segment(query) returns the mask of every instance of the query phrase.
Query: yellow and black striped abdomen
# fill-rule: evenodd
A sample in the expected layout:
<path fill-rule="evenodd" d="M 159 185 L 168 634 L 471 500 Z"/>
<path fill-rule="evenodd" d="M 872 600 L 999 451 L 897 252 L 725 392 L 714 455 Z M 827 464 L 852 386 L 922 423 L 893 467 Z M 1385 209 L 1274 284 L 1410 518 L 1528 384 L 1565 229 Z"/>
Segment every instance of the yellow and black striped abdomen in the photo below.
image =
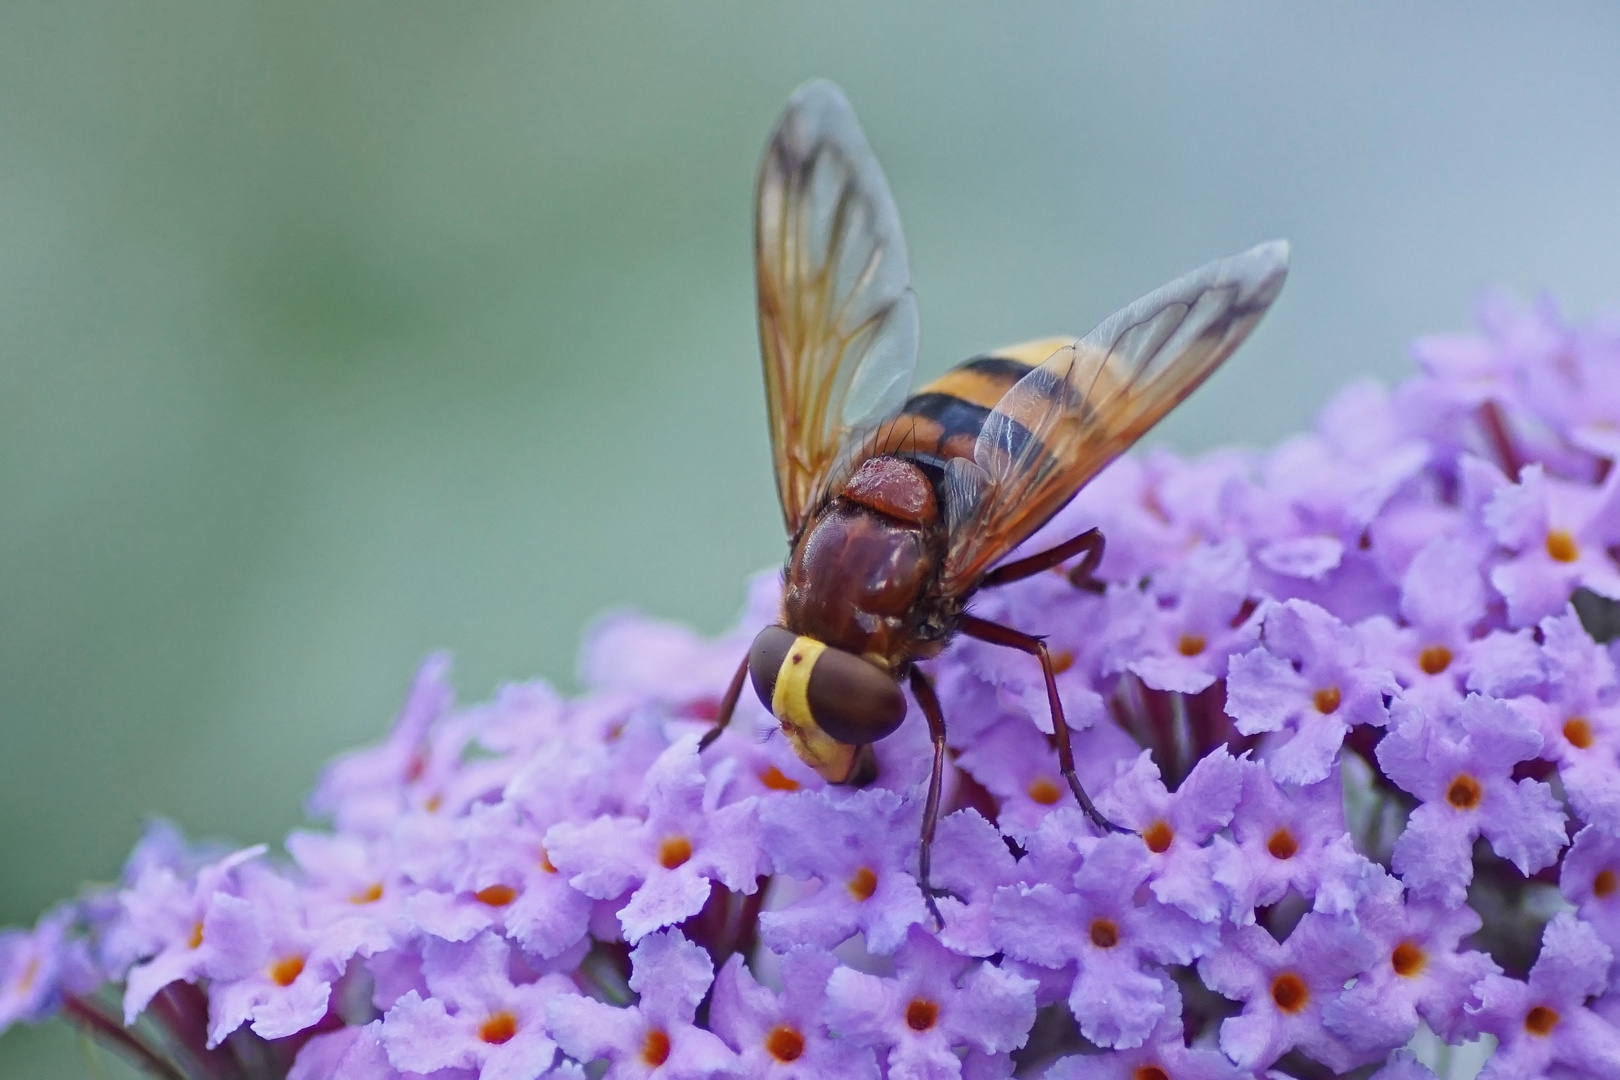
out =
<path fill-rule="evenodd" d="M 969 457 L 987 416 L 1004 394 L 1023 376 L 1061 348 L 1074 342 L 1068 338 L 1047 338 L 1001 349 L 967 360 L 921 388 L 906 401 L 899 415 L 889 424 L 880 452 L 932 458 Z"/>

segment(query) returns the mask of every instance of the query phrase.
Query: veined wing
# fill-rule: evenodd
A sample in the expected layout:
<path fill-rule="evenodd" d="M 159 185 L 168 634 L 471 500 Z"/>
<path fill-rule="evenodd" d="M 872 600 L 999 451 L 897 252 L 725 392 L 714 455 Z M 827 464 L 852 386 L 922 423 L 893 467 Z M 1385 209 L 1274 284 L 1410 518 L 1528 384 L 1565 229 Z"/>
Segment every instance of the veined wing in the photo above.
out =
<path fill-rule="evenodd" d="M 1113 315 L 1075 344 L 1060 349 L 1012 387 L 991 411 L 975 444 L 973 460 L 953 459 L 947 466 L 947 509 L 952 531 L 944 578 L 945 591 L 959 595 L 973 588 L 994 563 L 1046 523 L 1082 486 L 1198 387 L 1245 339 L 1279 293 L 1287 272 L 1288 244 L 1275 241 L 1204 266 L 1144 296 Z"/>
<path fill-rule="evenodd" d="M 755 237 L 759 320 L 775 473 L 788 533 L 794 536 L 853 461 L 852 446 L 903 405 L 916 363 L 919 329 L 905 242 L 889 186 L 845 97 L 833 84 L 817 80 L 796 91 L 772 134 L 759 173 Z"/>

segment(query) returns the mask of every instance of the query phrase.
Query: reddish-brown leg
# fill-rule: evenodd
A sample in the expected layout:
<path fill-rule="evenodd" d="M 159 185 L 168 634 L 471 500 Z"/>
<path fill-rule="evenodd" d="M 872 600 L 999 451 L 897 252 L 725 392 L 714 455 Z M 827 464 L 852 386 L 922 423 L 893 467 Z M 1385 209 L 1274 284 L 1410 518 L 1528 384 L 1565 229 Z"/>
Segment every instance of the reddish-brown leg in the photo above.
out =
<path fill-rule="evenodd" d="M 946 730 L 941 706 L 931 681 L 920 669 L 912 667 L 909 677 L 911 689 L 926 718 L 933 746 L 933 762 L 922 827 L 919 856 L 919 882 L 927 905 L 938 929 L 943 927 L 943 920 L 937 908 L 936 897 L 945 893 L 934 888 L 931 879 L 931 850 L 935 835 L 942 789 L 946 749 Z"/>
<path fill-rule="evenodd" d="M 722 733 L 732 718 L 748 673 L 748 659 L 745 655 L 731 681 L 719 707 L 714 725 L 700 740 L 698 747 L 699 753 L 711 745 Z"/>
<path fill-rule="evenodd" d="M 1105 590 L 1105 584 L 1094 576 L 1103 556 L 1106 541 L 1100 531 L 1094 528 L 1054 548 L 1008 563 L 989 572 L 980 583 L 981 588 L 1007 584 L 1024 579 L 1057 566 L 1078 555 L 1082 560 L 1066 574 L 1076 588 L 1099 593 Z"/>
<path fill-rule="evenodd" d="M 1056 739 L 1061 771 L 1083 810 L 1104 831 L 1126 832 L 1130 831 L 1105 818 L 1097 809 L 1079 781 L 1075 769 L 1072 745 L 1057 687 L 1052 661 L 1043 639 L 969 615 L 963 615 L 959 624 L 961 632 L 988 643 L 1019 650 L 1036 656 L 1042 665 Z"/>

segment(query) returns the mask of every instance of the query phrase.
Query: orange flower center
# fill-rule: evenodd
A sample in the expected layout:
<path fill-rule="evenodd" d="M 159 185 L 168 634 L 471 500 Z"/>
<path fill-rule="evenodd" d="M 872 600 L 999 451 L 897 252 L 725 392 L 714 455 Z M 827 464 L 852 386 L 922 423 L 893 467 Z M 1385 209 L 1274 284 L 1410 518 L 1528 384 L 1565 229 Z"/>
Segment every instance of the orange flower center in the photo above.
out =
<path fill-rule="evenodd" d="M 800 1032 L 790 1026 L 782 1025 L 771 1030 L 765 1041 L 765 1047 L 774 1059 L 781 1063 L 790 1063 L 798 1059 L 804 1052 L 805 1040 Z"/>
<path fill-rule="evenodd" d="M 305 962 L 303 956 L 293 955 L 274 962 L 268 969 L 268 975 L 272 982 L 281 987 L 290 986 L 304 970 Z"/>
<path fill-rule="evenodd" d="M 911 1030 L 921 1033 L 929 1030 L 937 1023 L 939 1008 L 937 1004 L 927 999 L 916 998 L 909 1002 L 906 1011 L 906 1023 Z"/>
<path fill-rule="evenodd" d="M 1545 545 L 1547 553 L 1555 562 L 1568 563 L 1575 561 L 1579 556 L 1579 548 L 1572 534 L 1565 530 L 1555 529 L 1548 532 Z"/>
<path fill-rule="evenodd" d="M 1309 991 L 1302 979 L 1294 972 L 1285 972 L 1275 977 L 1271 989 L 1272 999 L 1279 1009 L 1288 1014 L 1298 1014 L 1309 1002 Z"/>
<path fill-rule="evenodd" d="M 1584 750 L 1590 747 L 1594 740 L 1590 724 L 1584 717 L 1575 717 L 1566 721 L 1562 728 L 1562 732 L 1567 741 L 1576 748 Z"/>
<path fill-rule="evenodd" d="M 1394 971 L 1402 977 L 1414 977 L 1426 967 L 1427 958 L 1421 947 L 1410 941 L 1403 941 L 1396 946 L 1391 955 L 1391 964 Z"/>
<path fill-rule="evenodd" d="M 1030 782 L 1027 789 L 1027 793 L 1032 800 L 1041 805 L 1052 805 L 1058 802 L 1061 797 L 1061 792 L 1055 782 L 1045 777 L 1040 777 Z"/>
<path fill-rule="evenodd" d="M 36 982 L 41 968 L 41 960 L 37 956 L 30 959 L 17 982 L 17 992 L 21 995 L 27 995 Z"/>
<path fill-rule="evenodd" d="M 1142 833 L 1142 837 L 1149 850 L 1155 853 L 1162 853 L 1168 849 L 1174 838 L 1174 833 L 1169 824 L 1161 819 L 1156 821 Z"/>
<path fill-rule="evenodd" d="M 474 895 L 478 901 L 492 907 L 503 907 L 509 904 L 517 897 L 516 889 L 504 884 L 495 884 L 478 891 Z"/>
<path fill-rule="evenodd" d="M 1171 1080 L 1169 1074 L 1159 1066 L 1151 1064 L 1145 1064 L 1137 1067 L 1131 1074 L 1131 1080 Z"/>
<path fill-rule="evenodd" d="M 490 1015 L 480 1026 L 478 1032 L 480 1040 L 487 1044 L 502 1045 L 514 1037 L 517 1031 L 516 1017 L 509 1011 L 503 1010 Z"/>
<path fill-rule="evenodd" d="M 1093 921 L 1089 930 L 1090 939 L 1096 947 L 1104 949 L 1111 948 L 1118 944 L 1119 938 L 1118 926 L 1111 920 L 1104 918 L 1100 918 Z"/>
<path fill-rule="evenodd" d="M 1053 674 L 1060 674 L 1072 667 L 1075 658 L 1072 652 L 1068 650 L 1061 650 L 1051 656 Z"/>
<path fill-rule="evenodd" d="M 1207 643 L 1205 637 L 1194 634 L 1183 634 L 1178 642 L 1177 651 L 1185 657 L 1194 657 L 1199 655 L 1205 650 Z"/>
<path fill-rule="evenodd" d="M 1446 798 L 1450 805 L 1460 810 L 1473 810 L 1479 803 L 1482 796 L 1482 788 L 1477 780 L 1465 773 L 1455 778 L 1447 789 Z"/>
<path fill-rule="evenodd" d="M 364 890 L 351 895 L 350 902 L 356 905 L 364 905 L 374 903 L 382 898 L 384 890 L 383 885 L 379 882 L 371 885 Z"/>
<path fill-rule="evenodd" d="M 1326 715 L 1333 714 L 1341 705 L 1341 690 L 1336 686 L 1330 686 L 1316 691 L 1313 699 L 1315 707 L 1321 714 Z"/>
<path fill-rule="evenodd" d="M 875 892 L 878 885 L 877 875 L 870 868 L 862 867 L 851 877 L 846 886 L 850 894 L 858 901 L 864 901 L 870 899 Z"/>
<path fill-rule="evenodd" d="M 543 872 L 550 874 L 556 874 L 558 870 L 549 858 L 549 852 L 542 846 L 540 850 L 540 854 L 539 865 Z"/>
<path fill-rule="evenodd" d="M 1552 1009 L 1543 1005 L 1537 1005 L 1529 1010 L 1525 1017 L 1524 1024 L 1525 1029 L 1533 1035 L 1542 1036 L 1548 1035 L 1558 1023 L 1560 1019 L 1559 1014 Z"/>
<path fill-rule="evenodd" d="M 1434 645 L 1426 648 L 1419 655 L 1418 662 L 1420 669 L 1428 675 L 1438 675 L 1447 670 L 1453 659 L 1453 655 L 1450 649 L 1443 645 Z"/>
<path fill-rule="evenodd" d="M 800 784 L 795 780 L 785 775 L 774 763 L 758 774 L 761 781 L 768 789 L 778 791 L 790 792 L 799 790 Z"/>
<path fill-rule="evenodd" d="M 1594 896 L 1599 899 L 1605 899 L 1615 893 L 1620 881 L 1614 870 L 1605 868 L 1598 873 L 1594 879 L 1592 889 Z"/>
<path fill-rule="evenodd" d="M 188 941 L 189 948 L 194 949 L 199 948 L 203 941 L 204 928 L 203 923 L 200 919 L 194 925 Z"/>
<path fill-rule="evenodd" d="M 676 835 L 664 839 L 661 844 L 659 854 L 659 862 L 662 867 L 669 870 L 673 870 L 685 864 L 690 858 L 692 854 L 692 846 L 690 840 L 683 836 Z"/>
<path fill-rule="evenodd" d="M 649 1066 L 655 1068 L 662 1065 L 668 1058 L 671 1050 L 671 1041 L 669 1035 L 661 1029 L 653 1029 L 646 1034 L 641 1054 L 642 1060 Z"/>
<path fill-rule="evenodd" d="M 1276 859 L 1285 861 L 1292 858 L 1298 852 L 1298 843 L 1287 828 L 1283 827 L 1274 832 L 1267 842 L 1266 846 L 1269 854 Z"/>

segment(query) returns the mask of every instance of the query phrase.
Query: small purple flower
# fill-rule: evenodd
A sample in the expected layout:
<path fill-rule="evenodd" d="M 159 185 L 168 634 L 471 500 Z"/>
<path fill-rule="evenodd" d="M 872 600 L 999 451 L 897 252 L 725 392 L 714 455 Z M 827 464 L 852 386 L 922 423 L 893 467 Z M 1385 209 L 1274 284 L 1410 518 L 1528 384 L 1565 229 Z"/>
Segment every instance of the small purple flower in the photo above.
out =
<path fill-rule="evenodd" d="M 1322 1010 L 1341 994 L 1348 979 L 1370 965 L 1374 947 L 1351 922 L 1308 912 L 1285 941 L 1280 943 L 1260 926 L 1228 927 L 1223 933 L 1221 947 L 1198 962 L 1198 970 L 1205 983 L 1223 996 L 1244 1002 L 1243 1013 L 1221 1023 L 1220 1047 L 1236 1064 L 1249 1069 L 1265 1068 L 1292 1047 L 1336 1072 L 1346 1071 L 1360 1060 L 1348 1046 L 1322 1026 Z"/>
<path fill-rule="evenodd" d="M 511 977 L 512 956 L 508 943 L 494 934 L 484 934 L 464 944 L 430 940 L 424 950 L 422 973 L 432 997 L 424 998 L 412 990 L 397 1001 L 383 1020 L 380 1039 L 392 1064 L 402 1071 L 425 1074 L 450 1067 L 475 1071 L 480 1080 L 530 1080 L 549 1073 L 556 1059 L 557 1043 L 547 1034 L 547 1008 L 560 998 L 575 999 L 573 982 L 560 975 L 546 975 L 534 982 L 514 984 Z"/>
<path fill-rule="evenodd" d="M 1495 631 L 1482 637 L 1474 633 L 1488 614 L 1487 597 L 1481 570 L 1482 544 L 1444 535 L 1428 543 L 1413 558 L 1402 579 L 1400 614 L 1407 625 L 1398 627 L 1388 616 L 1377 615 L 1357 625 L 1373 663 L 1393 669 L 1405 701 L 1434 701 L 1437 707 L 1461 699 L 1465 688 L 1497 697 L 1530 691 L 1542 678 L 1539 651 L 1527 632 Z"/>
<path fill-rule="evenodd" d="M 696 1009 L 708 990 L 713 976 L 712 962 L 702 948 L 688 941 L 677 929 L 649 934 L 632 950 L 630 988 L 641 996 L 637 1004 L 622 1009 L 583 997 L 561 995 L 554 998 L 546 1011 L 553 1036 L 567 1054 L 584 1063 L 607 1059 L 606 1080 L 708 1080 L 714 1076 L 740 1074 L 741 1060 L 715 1035 L 692 1024 Z"/>
<path fill-rule="evenodd" d="M 210 1006 L 209 1044 L 216 1045 L 244 1023 L 250 1023 L 256 1034 L 268 1039 L 285 1037 L 314 1025 L 326 1014 L 332 987 L 355 954 L 376 952 L 393 944 L 389 935 L 373 921 L 356 916 L 315 928 L 307 922 L 303 898 L 295 884 L 261 866 L 248 866 L 244 870 L 240 900 L 248 906 L 246 916 L 218 946 L 230 952 L 233 971 L 216 973 L 209 988 Z M 210 935 L 205 921 L 204 939 Z"/>
<path fill-rule="evenodd" d="M 1174 794 L 1167 791 L 1149 753 L 1143 750 L 1130 770 L 1122 773 L 1112 786 L 1097 796 L 1099 809 L 1112 820 L 1137 832 L 1150 860 L 1152 893 L 1161 901 L 1178 907 L 1200 921 L 1215 921 L 1221 913 L 1221 898 L 1212 886 L 1215 852 L 1204 844 L 1230 821 L 1242 792 L 1243 766 L 1222 746 L 1198 761 Z"/>
<path fill-rule="evenodd" d="M 1003 887 L 997 891 L 992 908 L 991 938 L 1007 955 L 1049 968 L 1078 965 L 1067 1002 L 1085 1037 L 1100 1045 L 1129 1048 L 1141 1045 L 1167 1010 L 1163 981 L 1146 967 L 1149 962 L 1189 964 L 1216 945 L 1217 929 L 1163 903 L 1137 896 L 1151 873 L 1149 853 L 1135 836 L 1111 835 L 1095 842 L 1071 883 Z"/>
<path fill-rule="evenodd" d="M 1348 729 L 1361 724 L 1383 726 L 1388 720 L 1383 696 L 1397 689 L 1391 673 L 1367 665 L 1363 644 L 1353 630 L 1316 605 L 1296 600 L 1271 607 L 1264 618 L 1264 647 L 1232 658 L 1226 707 L 1241 733 L 1285 732 L 1267 743 L 1266 762 L 1278 781 L 1307 785 L 1325 779 Z"/>
<path fill-rule="evenodd" d="M 764 866 L 755 799 L 717 807 L 724 778 L 706 777 L 697 752 L 697 737 L 686 737 L 667 750 L 648 772 L 642 787 L 645 819 L 602 817 L 582 825 L 561 823 L 548 830 L 544 842 L 552 863 L 584 894 L 606 900 L 635 889 L 618 916 L 628 940 L 635 943 L 652 931 L 695 915 L 709 898 L 712 880 L 736 892 L 753 893 Z"/>
<path fill-rule="evenodd" d="M 1576 587 L 1583 586 L 1609 598 L 1620 599 L 1620 575 L 1606 549 L 1620 540 L 1620 473 L 1613 473 L 1601 490 L 1547 478 L 1540 463 L 1525 466 L 1517 484 L 1500 490 L 1485 510 L 1485 522 L 1500 544 L 1514 554 L 1491 572 L 1491 582 L 1506 598 L 1512 626 L 1528 626 L 1562 610 Z"/>
<path fill-rule="evenodd" d="M 475 804 L 459 822 L 442 878 L 452 891 L 423 890 L 411 899 L 410 911 L 422 929 L 447 940 L 465 941 L 484 929 L 500 929 L 516 939 L 527 951 L 543 958 L 556 957 L 586 937 L 593 901 L 569 883 L 567 876 L 550 861 L 541 829 L 530 823 L 512 802 Z"/>
<path fill-rule="evenodd" d="M 1152 607 L 1122 666 L 1152 688 L 1183 693 L 1201 692 L 1227 673 L 1228 657 L 1252 646 L 1259 637 L 1259 620 L 1245 615 L 1245 605 L 1250 599 L 1249 563 L 1243 543 L 1234 537 L 1222 543 L 1199 545 L 1178 565 L 1154 579 L 1148 600 Z"/>
<path fill-rule="evenodd" d="M 158 991 L 173 981 L 193 982 L 200 977 L 229 979 L 251 971 L 252 959 L 244 955 L 244 945 L 258 942 L 258 930 L 251 904 L 231 891 L 235 868 L 265 853 L 263 844 L 235 853 L 199 871 L 194 882 L 187 884 L 165 865 L 149 869 L 120 897 L 134 936 L 140 941 L 139 952 L 145 960 L 128 971 L 124 1001 L 125 1024 L 132 1024 Z"/>
<path fill-rule="evenodd" d="M 1617 691 L 1615 667 L 1607 652 L 1591 638 L 1571 609 L 1563 614 L 1545 619 L 1540 624 L 1547 675 L 1545 699 L 1527 696 L 1517 699 L 1514 704 L 1535 723 L 1544 740 L 1541 756 L 1555 762 L 1568 799 L 1577 816 L 1610 832 L 1620 834 L 1620 696 Z"/>
<path fill-rule="evenodd" d="M 766 802 L 761 809 L 763 843 L 771 856 L 776 872 L 821 881 L 821 887 L 780 910 L 766 911 L 760 918 L 761 939 L 771 948 L 781 952 L 799 943 L 831 948 L 860 931 L 869 950 L 884 956 L 903 944 L 908 926 L 928 919 L 927 909 L 911 867 L 917 842 L 920 813 L 919 801 L 880 789 L 868 789 L 846 796 L 806 791 Z"/>
<path fill-rule="evenodd" d="M 404 1080 L 403 1075 L 391 1065 L 381 1041 L 382 1021 L 378 1020 L 359 1027 L 345 1027 L 333 1032 L 313 1036 L 300 1050 L 287 1076 L 287 1080 Z M 466 1075 L 447 1072 L 442 1075 L 460 1080 Z"/>
<path fill-rule="evenodd" d="M 1232 840 L 1216 837 L 1214 879 L 1230 896 L 1229 917 L 1240 925 L 1254 922 L 1254 909 L 1277 903 L 1291 890 L 1311 900 L 1315 909 L 1329 915 L 1352 911 L 1360 893 L 1361 881 L 1369 863 L 1353 849 L 1346 831 L 1341 784 L 1337 775 L 1304 787 L 1277 784 L 1263 763 L 1243 761 L 1243 794 L 1231 822 Z"/>
<path fill-rule="evenodd" d="M 1377 760 L 1390 780 L 1422 801 L 1394 848 L 1393 867 L 1417 897 L 1435 897 L 1451 907 L 1462 903 L 1473 875 L 1472 844 L 1483 833 L 1495 851 L 1528 875 L 1552 863 L 1566 841 L 1563 814 L 1548 785 L 1527 778 L 1514 783 L 1511 774 L 1516 763 L 1535 757 L 1543 743 L 1540 734 L 1508 703 L 1472 694 L 1457 707 L 1429 717 L 1399 706 L 1396 728 L 1377 745 Z"/>
<path fill-rule="evenodd" d="M 974 597 L 974 613 L 988 619 L 1043 635 L 1057 668 L 1056 682 L 1068 727 L 1080 732 L 1107 720 L 1107 706 L 1098 688 L 1103 651 L 1124 632 L 1121 624 L 1140 618 L 1140 600 L 1132 590 L 1111 589 L 1103 598 L 1075 590 L 1061 573 L 1040 574 L 1016 588 L 992 591 Z M 1004 714 L 1024 716 L 1046 735 L 1054 732 L 1042 667 L 1031 655 L 970 639 L 960 639 L 948 651 L 949 667 L 986 684 L 992 690 L 991 709 L 949 710 L 953 740 L 970 744 L 987 723 Z M 941 676 L 941 690 L 956 686 L 956 679 Z"/>
<path fill-rule="evenodd" d="M 1181 993 L 1174 983 L 1161 974 L 1165 1009 L 1148 1039 L 1139 1047 L 1096 1054 L 1078 1055 L 1062 1058 L 1044 1074 L 1044 1080 L 1156 1080 L 1160 1077 L 1177 1080 L 1248 1080 L 1253 1074 L 1238 1067 L 1217 1050 L 1188 1048 L 1184 1031 Z"/>
<path fill-rule="evenodd" d="M 288 835 L 285 847 L 304 874 L 304 899 L 312 922 L 321 925 L 354 917 L 370 921 L 396 945 L 404 945 L 418 929 L 407 912 L 407 899 L 415 889 L 391 863 L 384 844 L 365 841 L 356 836 L 299 830 Z"/>
<path fill-rule="evenodd" d="M 1033 833 L 1055 808 L 1075 804 L 1060 770 L 1059 759 L 1049 740 L 1024 716 L 1007 716 L 997 721 L 962 750 L 956 764 L 998 799 L 997 827 L 1006 835 L 1018 841 Z M 1099 792 L 1112 782 L 1119 768 L 1129 765 L 1141 753 L 1138 744 L 1116 724 L 1105 722 L 1071 734 L 1078 778 L 1087 792 Z"/>
<path fill-rule="evenodd" d="M 895 1080 L 953 1080 L 963 1074 L 957 1049 L 972 1048 L 987 1054 L 1003 1054 L 1023 1045 L 1035 1017 L 1035 982 L 988 964 L 952 954 L 920 927 L 913 926 L 895 957 L 895 977 L 882 978 L 842 967 L 833 973 L 827 985 L 828 1024 L 841 1037 L 859 1045 L 886 1051 L 887 1075 Z"/>
<path fill-rule="evenodd" d="M 95 982 L 83 942 L 67 936 L 75 914 L 72 905 L 62 905 L 43 914 L 32 931 L 0 930 L 0 1034 L 17 1022 L 36 1023 L 55 1013 L 60 1004 L 63 990 L 89 990 Z"/>
<path fill-rule="evenodd" d="M 716 977 L 710 1013 L 712 1027 L 740 1056 L 744 1074 L 751 1077 L 808 1080 L 835 1077 L 845 1080 L 877 1080 L 879 1070 L 872 1050 L 829 1035 L 825 1022 L 827 981 L 839 964 L 832 954 L 807 946 L 787 952 L 781 962 L 782 993 L 778 994 L 757 983 L 738 954 L 731 957 Z"/>
<path fill-rule="evenodd" d="M 1480 1075 L 1483 1080 L 1515 1080 L 1522 1077 L 1557 1075 L 1620 1077 L 1620 1031 L 1584 1006 L 1588 998 L 1604 991 L 1613 954 L 1591 927 L 1565 911 L 1548 923 L 1543 933 L 1541 952 L 1525 983 L 1495 973 L 1484 978 L 1473 988 L 1480 1005 L 1468 1007 L 1479 1029 L 1497 1037 L 1497 1051 Z"/>
<path fill-rule="evenodd" d="M 1578 913 L 1583 922 L 1592 926 L 1610 948 L 1620 948 L 1620 838 L 1595 826 L 1587 826 L 1577 834 L 1563 861 L 1559 887 L 1566 899 L 1577 905 Z"/>
<path fill-rule="evenodd" d="M 940 941 L 953 951 L 966 956 L 988 957 L 997 951 L 991 937 L 992 901 L 999 888 L 1015 881 L 1016 863 L 1001 833 L 978 813 L 970 809 L 946 816 L 938 823 L 933 854 L 933 874 L 935 886 L 947 892 L 936 901 L 945 925 L 939 931 Z"/>
<path fill-rule="evenodd" d="M 1462 1013 L 1473 985 L 1480 979 L 1499 970 L 1488 955 L 1459 947 L 1462 939 L 1478 931 L 1483 922 L 1470 907 L 1450 908 L 1425 899 L 1403 903 L 1401 884 L 1380 871 L 1374 884 L 1368 889 L 1355 915 L 1362 932 L 1378 947 L 1374 962 L 1357 977 L 1356 984 L 1324 1008 L 1323 1022 L 1356 1051 L 1382 1051 L 1406 1043 L 1416 1031 L 1420 1018 L 1445 1040 L 1454 1041 L 1468 1034 Z"/>
<path fill-rule="evenodd" d="M 428 735 L 430 727 L 449 711 L 455 695 L 447 680 L 451 660 L 446 653 L 431 654 L 420 667 L 406 701 L 387 739 L 381 744 L 342 755 L 327 767 L 307 805 L 311 815 L 331 817 L 340 829 L 362 835 L 379 835 L 406 807 L 406 788 L 420 780 L 428 767 Z"/>

